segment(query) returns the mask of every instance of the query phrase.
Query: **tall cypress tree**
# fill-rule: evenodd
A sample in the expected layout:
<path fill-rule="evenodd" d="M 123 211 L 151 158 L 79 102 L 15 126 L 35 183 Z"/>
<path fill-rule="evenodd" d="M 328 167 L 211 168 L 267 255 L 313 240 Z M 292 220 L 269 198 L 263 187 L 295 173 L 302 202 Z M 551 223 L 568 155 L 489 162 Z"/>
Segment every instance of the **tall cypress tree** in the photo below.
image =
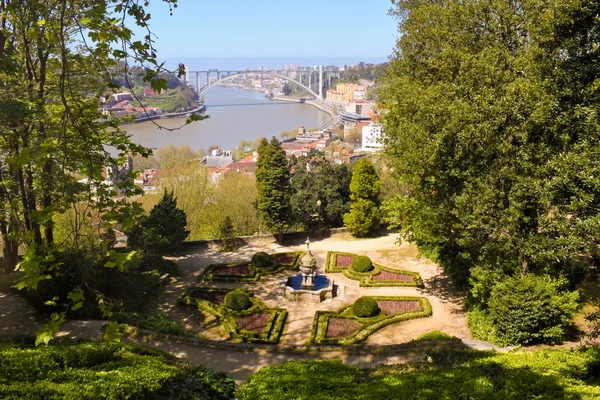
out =
<path fill-rule="evenodd" d="M 290 187 L 290 173 L 285 153 L 277 139 L 274 136 L 270 142 L 264 140 L 258 148 L 258 157 L 256 174 L 258 193 L 258 208 L 262 224 L 270 231 L 278 234 L 278 241 L 282 243 L 284 230 L 288 228 L 291 220 L 290 203 L 291 188 Z"/>
<path fill-rule="evenodd" d="M 358 161 L 353 170 L 352 179 L 350 185 L 350 197 L 352 202 L 350 212 L 344 215 L 344 223 L 349 230 L 357 236 L 366 236 L 379 226 L 380 220 L 379 202 L 378 197 L 381 190 L 381 182 L 374 166 L 368 158 L 363 158 Z"/>

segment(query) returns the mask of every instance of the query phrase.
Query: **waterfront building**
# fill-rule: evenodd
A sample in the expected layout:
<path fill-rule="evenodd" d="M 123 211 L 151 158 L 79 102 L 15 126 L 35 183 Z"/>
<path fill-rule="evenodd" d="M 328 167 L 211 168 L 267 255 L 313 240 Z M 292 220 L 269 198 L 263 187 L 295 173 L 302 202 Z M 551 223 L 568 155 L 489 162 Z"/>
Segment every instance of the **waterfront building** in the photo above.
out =
<path fill-rule="evenodd" d="M 374 152 L 382 150 L 384 146 L 384 136 L 382 130 L 382 125 L 374 123 L 370 123 L 369 125 L 362 127 L 362 151 Z"/>

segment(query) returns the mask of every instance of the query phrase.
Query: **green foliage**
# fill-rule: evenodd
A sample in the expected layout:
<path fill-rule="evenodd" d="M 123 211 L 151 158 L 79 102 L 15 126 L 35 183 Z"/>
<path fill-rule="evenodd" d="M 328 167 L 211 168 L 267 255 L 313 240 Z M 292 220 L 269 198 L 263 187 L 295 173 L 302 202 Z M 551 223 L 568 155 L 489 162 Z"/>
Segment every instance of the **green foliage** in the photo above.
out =
<path fill-rule="evenodd" d="M 241 290 L 235 290 L 228 292 L 225 296 L 224 301 L 224 305 L 228 308 L 238 312 L 246 310 L 251 307 L 252 303 L 250 300 L 250 298 L 246 292 Z"/>
<path fill-rule="evenodd" d="M 257 268 L 270 268 L 274 266 L 275 265 L 275 261 L 273 257 L 269 254 L 264 252 L 256 252 L 258 253 L 254 254 L 251 260 L 252 265 Z"/>
<path fill-rule="evenodd" d="M 177 203 L 172 190 L 169 194 L 165 188 L 162 199 L 152 209 L 147 217 L 143 217 L 138 225 L 128 231 L 128 246 L 135 249 L 143 249 L 147 251 L 162 253 L 172 251 L 180 247 L 181 243 L 185 240 L 189 233 L 186 229 L 187 223 L 187 217 L 184 211 L 177 207 Z"/>
<path fill-rule="evenodd" d="M 355 271 L 355 272 L 362 273 L 368 272 L 373 270 L 375 268 L 374 267 L 370 258 L 366 256 L 355 256 L 352 261 L 351 269 Z"/>
<path fill-rule="evenodd" d="M 265 138 L 258 148 L 258 155 L 256 175 L 258 194 L 258 208 L 260 215 L 261 221 L 268 230 L 279 234 L 279 241 L 281 241 L 283 232 L 289 225 L 291 221 L 290 198 L 291 193 L 290 184 L 290 174 L 285 153 L 277 139 L 274 136 L 269 143 Z"/>
<path fill-rule="evenodd" d="M 362 296 L 356 300 L 353 305 L 352 310 L 354 314 L 358 317 L 366 318 L 375 316 L 375 315 L 379 314 L 381 310 L 379 308 L 377 302 L 373 297 L 367 296 Z"/>
<path fill-rule="evenodd" d="M 597 205 L 600 199 L 600 165 L 596 162 L 600 140 L 597 91 L 599 66 L 589 55 L 597 51 L 598 30 L 594 18 L 598 11 L 596 5 L 563 1 L 553 4 L 532 0 L 509 5 L 501 1 L 469 3 L 455 0 L 435 3 L 419 1 L 396 1 L 392 13 L 398 17 L 400 34 L 395 54 L 388 68 L 379 93 L 388 159 L 410 198 L 398 198 L 400 205 L 392 218 L 400 222 L 404 236 L 435 255 L 459 285 L 468 286 L 471 268 L 478 266 L 495 274 L 535 273 L 567 276 L 570 259 L 579 254 L 585 254 L 599 236 Z M 489 287 L 478 288 L 485 301 Z M 478 274 L 487 279 L 493 274 Z"/>
<path fill-rule="evenodd" d="M 418 342 L 421 341 L 444 341 L 459 340 L 454 337 L 443 332 L 438 330 L 434 330 L 423 334 L 413 340 Z"/>
<path fill-rule="evenodd" d="M 92 399 L 168 398 L 173 399 L 200 398 L 208 400 L 225 400 L 233 396 L 234 382 L 221 373 L 216 373 L 203 367 L 195 367 L 182 363 L 166 353 L 134 345 L 124 345 L 107 342 L 83 342 L 75 343 L 67 342 L 36 348 L 21 348 L 10 345 L 0 346 L 0 397 L 4 399 L 63 399 L 67 398 Z"/>
<path fill-rule="evenodd" d="M 353 169 L 352 178 L 350 186 L 350 197 L 352 201 L 350 212 L 344 215 L 344 224 L 351 232 L 360 237 L 366 236 L 379 226 L 380 221 L 379 200 L 379 196 L 381 189 L 381 182 L 375 168 L 369 159 L 363 158 L 356 163 Z"/>
<path fill-rule="evenodd" d="M 34 290 L 27 290 L 27 298 L 37 309 L 50 314 L 66 312 L 71 318 L 98 319 L 109 316 L 110 310 L 119 309 L 134 311 L 142 308 L 160 292 L 160 274 L 156 269 L 157 265 L 138 254 L 134 255 L 125 265 L 116 266 L 110 254 L 106 249 L 95 248 L 85 251 L 72 249 L 59 252 L 48 263 L 51 267 L 48 278 L 40 281 Z"/>
<path fill-rule="evenodd" d="M 219 236 L 222 241 L 221 251 L 231 251 L 236 248 L 235 244 L 234 233 L 234 229 L 233 224 L 230 217 L 226 216 L 219 225 Z"/>
<path fill-rule="evenodd" d="M 511 344 L 556 343 L 562 341 L 566 329 L 577 307 L 578 291 L 572 292 L 564 290 L 565 281 L 531 275 L 521 276 L 507 278 L 493 287 L 488 304 L 489 319 L 495 326 L 498 339 L 503 343 Z"/>
<path fill-rule="evenodd" d="M 235 396 L 240 400 L 342 400 L 351 399 L 378 400 L 401 399 L 446 400 L 462 399 L 485 400 L 549 399 L 564 400 L 572 399 L 591 400 L 600 397 L 600 390 L 595 381 L 588 381 L 588 371 L 593 371 L 594 362 L 599 358 L 596 349 L 583 350 L 551 350 L 502 354 L 466 350 L 438 351 L 429 353 L 433 362 L 429 364 L 400 364 L 362 369 L 344 364 L 339 361 L 294 361 L 264 368 L 247 380 Z"/>
<path fill-rule="evenodd" d="M 295 221 L 307 230 L 315 230 L 321 228 L 327 228 L 340 227 L 344 225 L 343 216 L 349 211 L 350 195 L 349 188 L 352 170 L 348 164 L 334 164 L 325 158 L 324 154 L 311 150 L 307 156 L 292 159 L 294 173 L 291 176 L 291 185 L 293 193 L 290 199 Z"/>

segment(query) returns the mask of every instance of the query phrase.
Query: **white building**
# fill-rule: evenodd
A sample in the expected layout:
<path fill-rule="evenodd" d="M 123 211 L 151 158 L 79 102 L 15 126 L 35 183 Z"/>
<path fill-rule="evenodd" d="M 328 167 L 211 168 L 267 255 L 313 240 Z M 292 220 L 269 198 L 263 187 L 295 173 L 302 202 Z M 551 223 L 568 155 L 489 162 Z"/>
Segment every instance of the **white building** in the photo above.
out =
<path fill-rule="evenodd" d="M 368 125 L 362 127 L 362 150 L 365 151 L 375 152 L 381 150 L 384 145 L 383 141 L 384 137 L 382 131 L 382 126 L 379 124 L 371 123 Z"/>

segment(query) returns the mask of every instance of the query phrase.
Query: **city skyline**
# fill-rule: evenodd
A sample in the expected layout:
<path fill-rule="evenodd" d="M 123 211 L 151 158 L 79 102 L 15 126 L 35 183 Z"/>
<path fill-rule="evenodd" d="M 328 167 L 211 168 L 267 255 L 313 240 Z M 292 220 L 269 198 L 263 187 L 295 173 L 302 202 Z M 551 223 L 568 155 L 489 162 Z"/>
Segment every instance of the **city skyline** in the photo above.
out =
<path fill-rule="evenodd" d="M 367 3 L 356 0 L 330 0 L 323 2 L 308 0 L 302 2 L 265 0 L 250 2 L 232 0 L 225 6 L 212 2 L 198 2 L 190 0 L 180 0 L 178 6 L 170 16 L 168 6 L 162 2 L 154 2 L 147 8 L 152 15 L 150 26 L 155 36 L 159 58 L 163 60 L 187 58 L 200 59 L 228 59 L 233 58 L 284 59 L 283 63 L 302 63 L 300 59 L 312 59 L 321 64 L 349 64 L 361 62 L 384 62 L 392 52 L 397 38 L 397 22 L 386 13 L 392 5 L 390 0 L 372 0 Z M 327 60 L 339 60 L 334 63 Z"/>

